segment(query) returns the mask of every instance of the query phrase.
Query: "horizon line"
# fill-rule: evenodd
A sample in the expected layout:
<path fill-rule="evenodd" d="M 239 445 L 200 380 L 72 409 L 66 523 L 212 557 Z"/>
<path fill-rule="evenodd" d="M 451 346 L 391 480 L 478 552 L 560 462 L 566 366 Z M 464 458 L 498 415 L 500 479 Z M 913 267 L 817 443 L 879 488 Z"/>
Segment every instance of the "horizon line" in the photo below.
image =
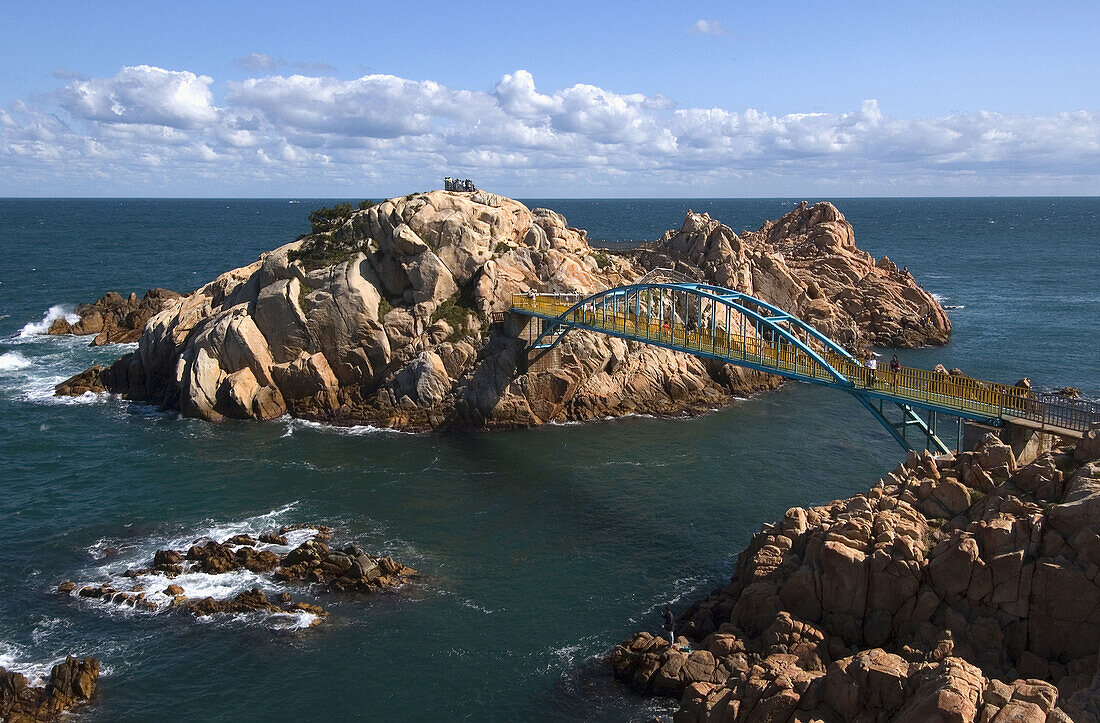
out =
<path fill-rule="evenodd" d="M 0 196 L 0 201 L 33 200 L 214 200 L 326 201 L 348 199 L 372 200 L 377 197 L 381 201 L 422 194 L 428 191 L 382 197 L 333 195 L 325 196 L 110 196 Z M 773 195 L 765 196 L 551 196 L 521 195 L 513 196 L 487 191 L 496 195 L 517 200 L 528 199 L 562 201 L 605 201 L 609 200 L 638 201 L 713 200 L 790 200 L 810 197 L 803 194 L 780 196 Z M 1100 194 L 1040 194 L 1028 195 L 1017 194 L 1013 195 L 908 195 L 888 196 L 866 195 L 843 195 L 817 196 L 822 199 L 831 198 L 846 200 L 922 200 L 945 199 L 1022 199 L 1039 198 L 1062 199 L 1100 199 Z"/>

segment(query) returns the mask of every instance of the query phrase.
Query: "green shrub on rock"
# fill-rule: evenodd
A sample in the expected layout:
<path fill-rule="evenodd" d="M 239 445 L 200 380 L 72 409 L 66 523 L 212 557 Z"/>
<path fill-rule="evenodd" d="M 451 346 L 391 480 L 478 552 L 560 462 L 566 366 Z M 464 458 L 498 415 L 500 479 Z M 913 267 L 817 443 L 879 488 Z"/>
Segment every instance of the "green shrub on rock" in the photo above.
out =
<path fill-rule="evenodd" d="M 334 230 L 342 224 L 355 210 L 350 203 L 344 203 L 334 204 L 333 208 L 323 207 L 310 212 L 308 219 L 310 221 L 312 233 L 322 233 Z"/>
<path fill-rule="evenodd" d="M 358 246 L 349 246 L 337 243 L 332 234 L 349 219 L 357 210 L 352 204 L 345 202 L 312 211 L 308 217 L 311 227 L 311 232 L 298 237 L 298 240 L 304 240 L 300 248 L 289 253 L 288 257 L 290 261 L 299 261 L 309 270 L 326 267 L 347 260 L 360 250 Z M 369 200 L 364 200 L 358 203 L 358 211 L 367 210 L 375 204 Z"/>

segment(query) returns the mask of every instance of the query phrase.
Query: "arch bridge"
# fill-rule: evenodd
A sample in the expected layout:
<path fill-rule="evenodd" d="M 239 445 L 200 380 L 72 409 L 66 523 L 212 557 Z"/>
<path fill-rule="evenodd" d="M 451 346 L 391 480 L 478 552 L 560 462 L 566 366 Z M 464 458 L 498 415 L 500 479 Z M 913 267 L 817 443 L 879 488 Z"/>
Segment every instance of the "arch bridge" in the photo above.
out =
<path fill-rule="evenodd" d="M 908 367 L 896 373 L 881 368 L 874 374 L 840 345 L 800 319 L 758 298 L 719 286 L 701 283 L 663 269 L 651 272 L 635 283 L 584 296 L 576 294 L 540 294 L 512 295 L 510 312 L 541 320 L 541 329 L 530 349 L 546 351 L 555 347 L 570 330 L 582 329 L 708 358 L 842 391 L 850 395 L 869 411 L 905 450 L 924 447 L 936 452 L 951 451 L 937 433 L 937 414 L 956 418 L 961 449 L 961 420 L 967 419 L 994 427 L 1009 423 L 1071 437 L 1079 437 L 1100 419 L 1100 405 L 1061 399 L 1040 399 L 1027 389 Z"/>

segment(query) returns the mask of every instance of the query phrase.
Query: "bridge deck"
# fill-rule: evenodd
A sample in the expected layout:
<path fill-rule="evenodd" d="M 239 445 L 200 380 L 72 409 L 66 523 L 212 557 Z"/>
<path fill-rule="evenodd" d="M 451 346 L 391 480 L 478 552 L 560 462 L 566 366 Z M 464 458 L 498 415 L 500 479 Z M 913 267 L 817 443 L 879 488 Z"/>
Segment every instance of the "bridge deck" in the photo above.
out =
<path fill-rule="evenodd" d="M 575 308 L 575 301 L 548 295 L 513 295 L 511 311 L 559 323 L 566 327 L 590 330 L 764 371 L 797 380 L 845 389 L 856 388 L 869 396 L 978 420 L 998 419 L 1079 438 L 1100 416 L 1092 406 L 1041 400 L 1023 388 L 907 367 L 896 373 L 879 368 L 872 384 L 869 369 L 838 354 L 826 351 L 820 355 L 844 378 L 840 380 L 805 352 L 792 345 L 718 329 L 713 334 L 709 328 L 690 330 L 678 322 L 655 323 L 651 320 L 625 312 L 603 308 L 597 309 Z"/>

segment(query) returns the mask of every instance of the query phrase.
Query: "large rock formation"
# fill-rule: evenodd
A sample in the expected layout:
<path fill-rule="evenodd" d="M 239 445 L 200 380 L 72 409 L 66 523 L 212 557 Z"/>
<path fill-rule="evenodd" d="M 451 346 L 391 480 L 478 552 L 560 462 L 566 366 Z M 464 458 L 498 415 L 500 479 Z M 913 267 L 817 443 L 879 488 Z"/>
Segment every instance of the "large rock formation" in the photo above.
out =
<path fill-rule="evenodd" d="M 680 230 L 667 232 L 659 241 L 645 246 L 634 255 L 648 267 L 669 265 L 695 277 L 766 300 L 803 319 L 837 341 L 861 352 L 869 344 L 894 348 L 947 343 L 952 326 L 940 305 L 887 257 L 877 260 L 855 246 L 853 227 L 831 203 L 820 203 L 810 207 L 804 202 L 779 220 L 766 222 L 756 231 L 736 235 L 730 228 L 704 214 L 689 213 Z"/>
<path fill-rule="evenodd" d="M 679 620 L 679 648 L 643 632 L 616 648 L 610 659 L 617 676 L 641 692 L 682 698 L 676 721 L 836 720 L 955 721 L 1100 721 L 1100 670 L 1100 429 L 1093 429 L 1073 452 L 1060 448 L 1027 461 L 990 435 L 974 452 L 936 457 L 913 454 L 867 494 L 809 509 L 792 508 L 778 524 L 765 526 L 740 556 L 732 582 L 691 606 Z"/>
<path fill-rule="evenodd" d="M 45 686 L 32 686 L 23 674 L 0 667 L 0 719 L 9 723 L 26 723 L 60 720 L 64 713 L 90 702 L 97 693 L 100 663 L 96 658 L 88 657 L 81 660 L 70 656 L 64 661 L 53 666 Z"/>
<path fill-rule="evenodd" d="M 336 423 L 369 422 L 411 430 L 455 426 L 504 427 L 641 412 L 666 413 L 717 407 L 734 395 L 777 386 L 776 377 L 593 333 L 571 333 L 550 357 L 529 368 L 521 319 L 498 320 L 510 305 L 510 294 L 530 291 L 590 293 L 634 280 L 651 268 L 673 265 L 702 279 L 747 291 L 801 315 L 858 350 L 872 342 L 914 345 L 945 342 L 951 326 L 936 302 L 888 262 L 876 261 L 854 247 L 851 227 L 831 204 L 805 205 L 743 237 L 705 215 L 689 213 L 681 229 L 641 250 L 621 255 L 590 248 L 584 231 L 568 227 L 562 215 L 489 194 L 440 191 L 394 199 L 349 214 L 321 230 L 268 253 L 251 265 L 230 271 L 167 307 L 148 321 L 137 350 L 106 368 L 94 367 L 58 386 L 59 395 L 107 390 L 206 419 L 276 417 L 286 413 Z"/>

